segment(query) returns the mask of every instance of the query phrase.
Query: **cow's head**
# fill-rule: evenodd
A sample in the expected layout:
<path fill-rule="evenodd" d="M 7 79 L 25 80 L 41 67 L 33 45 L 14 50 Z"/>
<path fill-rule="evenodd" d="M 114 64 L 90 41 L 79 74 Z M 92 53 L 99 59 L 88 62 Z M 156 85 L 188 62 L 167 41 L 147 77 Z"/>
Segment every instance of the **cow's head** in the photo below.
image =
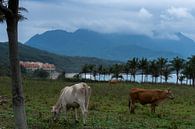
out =
<path fill-rule="evenodd" d="M 167 90 L 165 90 L 167 98 L 172 99 L 174 99 L 174 96 L 171 90 L 169 89 Z"/>
<path fill-rule="evenodd" d="M 58 120 L 60 113 L 60 108 L 55 107 L 57 106 L 52 106 L 52 110 L 51 111 L 53 115 L 52 116 L 52 117 L 54 121 Z"/>

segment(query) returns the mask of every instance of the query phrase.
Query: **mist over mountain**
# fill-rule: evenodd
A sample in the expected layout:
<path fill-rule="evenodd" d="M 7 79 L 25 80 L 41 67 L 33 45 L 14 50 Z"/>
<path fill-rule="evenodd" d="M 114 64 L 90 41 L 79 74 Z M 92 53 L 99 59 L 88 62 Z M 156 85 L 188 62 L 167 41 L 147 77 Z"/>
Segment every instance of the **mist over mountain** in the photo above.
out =
<path fill-rule="evenodd" d="M 195 42 L 181 33 L 176 33 L 175 35 L 178 39 L 162 38 L 152 38 L 148 36 L 135 34 L 122 34 L 114 33 L 110 34 L 100 33 L 84 29 L 80 29 L 74 32 L 68 32 L 61 30 L 57 30 L 47 31 L 42 34 L 38 34 L 29 39 L 26 43 L 27 45 L 44 50 L 55 53 L 63 55 L 72 56 L 79 56 L 96 57 L 106 59 L 125 61 L 133 57 L 139 57 L 139 58 L 143 57 L 151 59 L 159 57 L 172 58 L 176 56 L 186 57 L 190 56 L 195 53 Z"/>

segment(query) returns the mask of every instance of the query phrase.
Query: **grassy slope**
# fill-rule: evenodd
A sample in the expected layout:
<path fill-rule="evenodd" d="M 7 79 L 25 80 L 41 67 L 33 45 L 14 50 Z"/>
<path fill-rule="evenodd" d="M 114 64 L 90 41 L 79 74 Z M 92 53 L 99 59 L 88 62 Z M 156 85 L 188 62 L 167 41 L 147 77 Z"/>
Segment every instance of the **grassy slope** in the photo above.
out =
<path fill-rule="evenodd" d="M 23 44 L 19 44 L 19 48 L 20 60 L 25 61 L 38 61 L 46 63 L 46 62 L 51 63 L 56 65 L 57 69 L 58 70 L 62 71 L 64 70 L 67 72 L 80 72 L 81 68 L 84 64 L 94 64 L 99 65 L 101 64 L 107 66 L 116 63 L 120 63 L 117 61 L 113 61 L 105 60 L 97 58 L 89 57 L 77 57 L 63 56 L 55 54 L 41 50 L 27 46 Z M 0 64 L 8 64 L 9 60 L 8 59 L 8 44 L 6 43 L 0 43 Z"/>
<path fill-rule="evenodd" d="M 118 84 L 110 87 L 107 83 L 90 83 L 92 90 L 92 94 L 89 109 L 89 116 L 87 122 L 89 128 L 107 128 L 112 129 L 116 128 L 133 129 L 195 129 L 195 89 L 191 87 L 173 86 L 154 86 L 146 85 Z M 74 125 L 73 112 L 68 112 L 68 123 L 65 124 L 62 116 L 60 121 L 54 124 L 51 120 L 51 116 L 50 111 L 51 107 L 57 100 L 58 95 L 60 90 L 66 85 L 70 85 L 72 83 L 68 82 L 54 81 L 49 80 L 45 81 L 26 80 L 23 85 L 24 85 L 26 101 L 26 109 L 28 117 L 28 124 L 31 129 L 70 129 L 74 128 L 78 129 L 83 128 L 82 123 L 80 118 L 80 124 Z M 151 114 L 150 111 L 149 106 L 142 106 L 138 104 L 136 110 L 136 114 L 130 114 L 127 107 L 128 103 L 127 99 L 128 97 L 128 89 L 133 86 L 136 86 L 148 88 L 157 88 L 164 89 L 170 87 L 175 94 L 175 99 L 172 101 L 168 101 L 158 107 L 156 114 Z M 0 78 L 0 95 L 7 95 L 9 98 L 9 103 L 6 105 L 0 107 L 0 128 L 4 127 L 7 129 L 13 128 L 13 117 L 10 94 L 10 79 Z"/>

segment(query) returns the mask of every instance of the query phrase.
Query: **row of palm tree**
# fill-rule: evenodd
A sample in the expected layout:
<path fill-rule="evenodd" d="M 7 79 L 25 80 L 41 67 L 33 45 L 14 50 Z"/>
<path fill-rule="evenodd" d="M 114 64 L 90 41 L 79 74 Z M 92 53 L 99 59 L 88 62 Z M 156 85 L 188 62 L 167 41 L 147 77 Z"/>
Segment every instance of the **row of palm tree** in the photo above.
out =
<path fill-rule="evenodd" d="M 125 79 L 127 81 L 129 80 L 135 82 L 136 78 L 136 75 L 141 75 L 141 82 L 150 82 L 148 81 L 148 77 L 150 74 L 152 78 L 151 82 L 153 83 L 157 83 L 158 82 L 158 78 L 160 78 L 160 84 L 161 83 L 165 82 L 166 84 L 171 75 L 171 74 L 175 73 L 176 75 L 176 84 L 179 84 L 179 80 L 182 85 L 184 80 L 185 80 L 188 85 L 190 80 L 190 84 L 195 85 L 195 56 L 193 56 L 188 58 L 186 60 L 182 58 L 178 57 L 173 58 L 172 60 L 168 60 L 167 58 L 160 57 L 156 59 L 151 60 L 144 58 L 138 59 L 140 58 L 133 58 L 127 61 L 126 63 L 116 64 L 109 66 L 103 66 L 101 65 L 97 66 L 93 64 L 85 64 L 82 68 L 81 73 L 85 75 L 85 79 L 87 74 L 90 74 L 90 79 L 91 79 L 92 75 L 95 79 L 95 80 L 99 80 L 96 78 L 98 74 L 99 79 L 100 81 L 100 76 L 104 76 L 104 81 L 106 75 L 111 75 L 110 79 L 114 78 L 118 79 L 121 78 Z M 124 78 L 122 77 L 125 73 L 126 77 Z"/>

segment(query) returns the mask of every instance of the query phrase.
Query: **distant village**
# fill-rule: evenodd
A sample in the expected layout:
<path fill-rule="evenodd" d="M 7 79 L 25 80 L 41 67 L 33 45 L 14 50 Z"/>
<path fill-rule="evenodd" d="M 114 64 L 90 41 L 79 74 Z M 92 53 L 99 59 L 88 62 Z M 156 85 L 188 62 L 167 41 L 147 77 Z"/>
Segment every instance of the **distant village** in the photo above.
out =
<path fill-rule="evenodd" d="M 28 70 L 34 71 L 38 69 L 42 69 L 48 71 L 55 71 L 56 68 L 54 64 L 45 63 L 39 62 L 24 61 L 20 61 L 20 65 Z"/>
<path fill-rule="evenodd" d="M 57 72 L 56 71 L 56 66 L 53 64 L 46 63 L 40 62 L 26 61 L 20 61 L 20 66 L 21 66 L 27 70 L 27 72 L 35 72 L 33 71 L 41 69 L 46 71 L 50 74 L 49 77 L 51 79 L 56 79 L 58 77 L 59 73 Z"/>

